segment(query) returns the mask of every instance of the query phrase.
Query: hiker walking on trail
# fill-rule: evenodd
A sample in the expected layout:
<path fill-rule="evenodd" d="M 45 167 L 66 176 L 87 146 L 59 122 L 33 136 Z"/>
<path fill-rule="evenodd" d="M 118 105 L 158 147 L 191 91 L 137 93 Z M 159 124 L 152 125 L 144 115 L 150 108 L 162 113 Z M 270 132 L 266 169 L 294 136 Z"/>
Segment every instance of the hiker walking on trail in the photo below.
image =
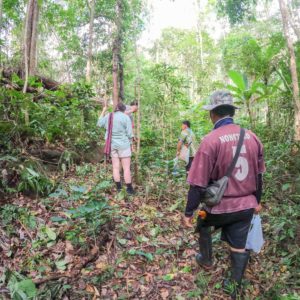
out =
<path fill-rule="evenodd" d="M 213 267 L 212 250 L 211 226 L 222 229 L 221 239 L 229 244 L 231 256 L 231 278 L 225 282 L 225 289 L 231 289 L 230 294 L 234 300 L 239 289 L 249 258 L 249 251 L 245 250 L 246 241 L 251 221 L 254 213 L 258 213 L 261 209 L 260 201 L 262 190 L 262 174 L 265 170 L 263 154 L 263 147 L 260 141 L 252 131 L 242 129 L 234 123 L 233 117 L 237 108 L 233 103 L 232 95 L 226 91 L 215 91 L 210 98 L 212 104 L 202 107 L 209 111 L 211 120 L 214 125 L 212 132 L 205 136 L 196 154 L 187 180 L 190 185 L 184 220 L 186 226 L 192 227 L 192 215 L 201 202 L 205 205 L 198 215 L 197 230 L 200 234 L 199 239 L 200 252 L 196 256 L 196 261 L 202 268 L 209 269 Z M 213 190 L 212 182 L 218 180 L 219 186 L 224 187 L 223 192 L 219 189 Z"/>
<path fill-rule="evenodd" d="M 187 121 L 187 120 L 182 122 L 181 129 L 182 130 L 177 144 L 177 154 L 176 156 L 181 158 L 181 159 L 185 160 L 186 164 L 186 171 L 188 175 L 188 173 L 192 164 L 193 160 L 197 150 L 197 145 L 195 136 L 193 132 L 190 127 L 191 127 L 190 121 Z M 186 157 L 181 157 L 183 156 L 188 156 Z"/>
<path fill-rule="evenodd" d="M 131 145 L 133 136 L 131 120 L 125 113 L 126 107 L 123 103 L 119 103 L 116 107 L 114 112 L 109 114 L 105 114 L 107 110 L 106 105 L 103 109 L 99 117 L 97 125 L 106 129 L 106 133 L 105 137 L 106 143 L 105 150 L 106 154 L 110 155 L 112 160 L 113 173 L 113 177 L 118 191 L 121 191 L 122 187 L 120 175 L 121 164 L 124 172 L 124 178 L 127 188 L 127 194 L 135 194 L 132 186 L 130 165 L 131 161 Z"/>

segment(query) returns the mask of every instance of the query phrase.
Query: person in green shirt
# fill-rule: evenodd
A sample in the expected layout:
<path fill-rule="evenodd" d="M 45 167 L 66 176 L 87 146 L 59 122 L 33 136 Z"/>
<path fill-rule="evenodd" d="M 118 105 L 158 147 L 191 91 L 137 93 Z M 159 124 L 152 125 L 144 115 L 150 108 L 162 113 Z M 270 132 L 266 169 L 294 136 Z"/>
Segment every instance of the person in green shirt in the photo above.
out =
<path fill-rule="evenodd" d="M 112 159 L 113 173 L 113 177 L 117 187 L 117 190 L 120 191 L 122 187 L 121 182 L 120 176 L 120 172 L 121 164 L 124 172 L 124 178 L 127 188 L 127 194 L 135 194 L 132 186 L 130 165 L 131 161 L 131 153 L 132 155 L 131 147 L 133 135 L 132 124 L 129 116 L 125 114 L 126 107 L 123 103 L 119 103 L 113 113 L 113 118 L 111 136 L 109 137 L 108 129 L 109 121 L 109 114 L 106 114 L 107 108 L 108 107 L 104 107 L 98 119 L 97 126 L 102 127 L 106 129 L 105 139 L 107 140 L 109 138 L 111 141 L 111 152 L 110 154 Z"/>
<path fill-rule="evenodd" d="M 177 157 L 179 156 L 181 151 L 182 147 L 187 147 L 189 151 L 189 159 L 186 165 L 186 171 L 188 175 L 188 173 L 192 164 L 193 159 L 197 151 L 197 145 L 196 138 L 193 132 L 190 127 L 191 127 L 190 121 L 187 120 L 182 122 L 181 129 L 182 129 L 177 145 Z"/>

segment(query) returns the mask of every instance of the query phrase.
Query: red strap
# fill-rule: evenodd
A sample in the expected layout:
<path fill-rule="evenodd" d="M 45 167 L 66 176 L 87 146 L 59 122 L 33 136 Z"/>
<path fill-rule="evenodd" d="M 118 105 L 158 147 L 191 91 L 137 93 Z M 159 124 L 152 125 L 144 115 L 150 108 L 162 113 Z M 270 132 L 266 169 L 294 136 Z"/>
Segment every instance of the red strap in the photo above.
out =
<path fill-rule="evenodd" d="M 105 154 L 107 159 L 109 159 L 109 158 L 111 151 L 112 134 L 113 122 L 113 113 L 110 113 L 108 119 L 107 137 L 105 145 L 104 154 Z"/>

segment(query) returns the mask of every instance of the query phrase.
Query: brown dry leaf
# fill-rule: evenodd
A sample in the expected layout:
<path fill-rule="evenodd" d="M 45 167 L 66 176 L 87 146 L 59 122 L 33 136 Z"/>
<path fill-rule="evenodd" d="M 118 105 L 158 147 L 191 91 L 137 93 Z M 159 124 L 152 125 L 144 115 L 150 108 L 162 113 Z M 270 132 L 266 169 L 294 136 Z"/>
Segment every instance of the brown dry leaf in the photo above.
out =
<path fill-rule="evenodd" d="M 131 263 L 130 268 L 136 271 L 138 269 L 133 265 Z"/>
<path fill-rule="evenodd" d="M 287 266 L 284 265 L 280 267 L 280 271 L 283 273 L 287 271 Z"/>
<path fill-rule="evenodd" d="M 100 293 L 98 289 L 94 286 L 95 295 L 98 297 L 100 297 Z"/>
<path fill-rule="evenodd" d="M 127 268 L 127 264 L 124 262 L 120 262 L 122 263 L 118 264 L 118 267 L 121 268 Z"/>
<path fill-rule="evenodd" d="M 187 257 L 195 256 L 196 255 L 196 251 L 193 249 L 186 249 L 183 254 L 183 256 L 189 258 Z"/>
<path fill-rule="evenodd" d="M 96 268 L 99 269 L 103 270 L 107 269 L 108 266 L 106 262 L 99 262 L 96 264 Z"/>
<path fill-rule="evenodd" d="M 65 262 L 66 260 L 69 264 L 70 263 L 74 261 L 74 249 L 70 241 L 66 241 L 65 244 Z"/>
<path fill-rule="evenodd" d="M 150 273 L 146 273 L 145 276 L 146 283 L 147 282 L 153 282 L 153 279 L 154 275 Z"/>
<path fill-rule="evenodd" d="M 72 243 L 70 241 L 66 240 L 65 243 L 65 252 L 68 253 L 72 253 L 73 255 L 74 249 Z"/>
<path fill-rule="evenodd" d="M 163 300 L 168 299 L 169 295 L 169 293 L 168 289 L 164 288 L 160 290 L 160 293 Z"/>
<path fill-rule="evenodd" d="M 90 272 L 90 271 L 86 269 L 82 269 L 80 273 L 84 275 L 88 275 Z"/>
<path fill-rule="evenodd" d="M 102 288 L 101 290 L 101 294 L 102 296 L 106 296 L 108 291 L 107 290 L 106 288 Z"/>
<path fill-rule="evenodd" d="M 91 285 L 89 284 L 87 285 L 85 290 L 90 293 L 94 293 L 94 287 Z"/>
<path fill-rule="evenodd" d="M 81 290 L 85 290 L 86 288 L 86 284 L 81 278 L 78 282 L 78 288 Z"/>

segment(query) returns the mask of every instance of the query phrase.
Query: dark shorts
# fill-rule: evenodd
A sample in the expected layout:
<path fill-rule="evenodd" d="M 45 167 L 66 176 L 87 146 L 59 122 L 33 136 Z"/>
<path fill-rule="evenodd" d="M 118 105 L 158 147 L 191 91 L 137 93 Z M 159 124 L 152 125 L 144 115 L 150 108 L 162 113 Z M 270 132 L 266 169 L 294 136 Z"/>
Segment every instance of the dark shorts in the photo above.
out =
<path fill-rule="evenodd" d="M 254 210 L 253 208 L 241 211 L 232 213 L 217 214 L 213 214 L 207 213 L 207 216 L 202 226 L 208 227 L 209 226 L 213 226 L 217 229 L 222 228 L 221 240 L 225 241 L 232 247 L 238 249 L 244 249 L 246 244 L 248 233 Z"/>
<path fill-rule="evenodd" d="M 186 172 L 189 172 L 190 169 L 193 161 L 194 157 L 189 157 L 189 161 L 185 168 L 186 168 Z"/>

